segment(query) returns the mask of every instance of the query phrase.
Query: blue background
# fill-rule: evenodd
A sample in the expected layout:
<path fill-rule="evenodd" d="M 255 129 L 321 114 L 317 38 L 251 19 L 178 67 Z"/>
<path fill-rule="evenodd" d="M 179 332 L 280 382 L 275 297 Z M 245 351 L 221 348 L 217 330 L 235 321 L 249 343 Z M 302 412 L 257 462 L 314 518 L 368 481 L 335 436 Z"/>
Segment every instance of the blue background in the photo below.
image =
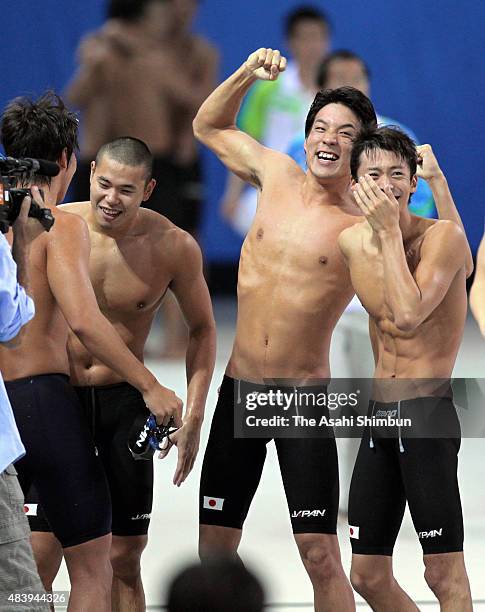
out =
<path fill-rule="evenodd" d="M 475 251 L 482 234 L 484 214 L 485 98 L 485 39 L 482 28 L 485 21 L 485 3 L 472 0 L 459 3 L 449 0 L 406 1 L 373 0 L 369 2 L 335 0 L 321 3 L 333 22 L 333 48 L 350 48 L 363 56 L 372 70 L 372 97 L 378 112 L 396 119 L 412 128 L 422 142 L 431 143 L 444 170 L 464 221 L 468 237 Z M 39 94 L 49 86 L 61 92 L 75 69 L 75 49 L 82 35 L 101 24 L 104 18 L 104 3 L 99 0 L 68 1 L 48 0 L 38 4 L 28 0 L 3 0 L 2 5 L 2 40 L 0 104 L 2 108 L 13 97 L 26 93 Z M 267 46 L 283 48 L 282 20 L 287 11 L 302 3 L 290 0 L 268 3 L 251 0 L 243 2 L 202 0 L 196 28 L 215 43 L 221 51 L 221 79 L 229 75 L 256 47 Z M 202 239 L 206 257 L 211 263 L 237 260 L 241 241 L 221 219 L 218 209 L 225 178 L 223 167 L 210 153 L 206 152 L 207 199 L 203 223 Z"/>

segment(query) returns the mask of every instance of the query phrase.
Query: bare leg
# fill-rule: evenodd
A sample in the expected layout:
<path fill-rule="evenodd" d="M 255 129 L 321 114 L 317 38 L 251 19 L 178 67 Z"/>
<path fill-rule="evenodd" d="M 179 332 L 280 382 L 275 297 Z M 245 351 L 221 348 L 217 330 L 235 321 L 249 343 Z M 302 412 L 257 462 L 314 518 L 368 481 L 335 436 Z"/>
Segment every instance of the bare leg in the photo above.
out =
<path fill-rule="evenodd" d="M 111 559 L 111 563 L 113 571 L 112 597 L 111 608 L 113 612 L 145 612 L 145 598 L 141 576 L 141 566 L 140 568 L 141 555 L 146 546 L 148 539 L 146 535 L 139 536 L 112 536 Z"/>
<path fill-rule="evenodd" d="M 111 533 L 79 545 L 65 548 L 64 555 L 69 574 L 71 585 L 71 593 L 69 601 L 68 612 L 85 612 L 89 611 L 104 612 L 111 612 L 110 599 L 112 576 L 111 565 L 109 559 L 109 554 L 111 543 Z"/>
<path fill-rule="evenodd" d="M 63 551 L 61 545 L 52 532 L 37 532 L 31 533 L 31 539 L 34 556 L 37 566 L 39 575 L 46 591 L 51 592 L 53 582 L 58 572 L 63 556 Z"/>
<path fill-rule="evenodd" d="M 31 532 L 31 543 L 38 572 L 44 587 L 47 592 L 52 592 L 52 585 L 54 580 L 57 575 L 63 556 L 62 546 L 52 532 Z M 54 612 L 54 604 L 51 604 L 51 611 Z"/>
<path fill-rule="evenodd" d="M 309 534 L 295 534 L 295 538 L 303 563 L 313 585 L 315 612 L 345 612 L 355 610 L 355 604 L 352 590 L 348 579 L 344 572 L 342 567 L 338 542 L 336 535 L 307 533 Z"/>
<path fill-rule="evenodd" d="M 242 535 L 243 530 L 218 526 L 201 524 L 199 527 L 199 555 L 201 562 L 214 556 L 223 555 L 234 556 L 238 559 L 237 551 Z"/>
<path fill-rule="evenodd" d="M 428 585 L 438 599 L 440 604 L 440 610 L 443 612 L 472 612 L 472 601 L 469 582 L 465 567 L 463 552 L 457 552 L 455 553 L 432 554 L 424 555 L 423 559 L 425 564 L 425 578 Z"/>
<path fill-rule="evenodd" d="M 401 612 L 417 612 L 418 608 L 393 577 L 392 564 L 392 557 L 383 555 L 364 555 L 352 554 L 351 582 L 353 587 L 367 602 L 375 612 L 388 612 L 394 610 Z"/>

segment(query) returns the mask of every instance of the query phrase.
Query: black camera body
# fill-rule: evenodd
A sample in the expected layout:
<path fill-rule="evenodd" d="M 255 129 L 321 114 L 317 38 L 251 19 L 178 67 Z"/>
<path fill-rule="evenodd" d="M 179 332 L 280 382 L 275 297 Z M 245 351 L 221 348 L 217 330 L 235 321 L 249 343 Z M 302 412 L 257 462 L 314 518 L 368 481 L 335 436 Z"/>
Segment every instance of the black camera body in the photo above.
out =
<path fill-rule="evenodd" d="M 7 233 L 19 215 L 23 199 L 27 196 L 32 196 L 30 188 L 16 188 L 15 185 L 19 179 L 24 183 L 31 180 L 35 172 L 39 171 L 49 176 L 55 176 L 59 171 L 58 165 L 44 160 L 6 158 L 0 158 L 0 229 L 1 233 Z M 50 230 L 55 220 L 50 209 L 41 207 L 32 199 L 28 215 L 38 220 L 46 231 Z M 39 189 L 42 199 L 44 193 Z"/>
<path fill-rule="evenodd" d="M 30 188 L 18 188 L 6 189 L 3 187 L 3 198 L 0 196 L 0 232 L 7 233 L 10 227 L 16 220 L 20 212 L 22 201 L 27 196 L 32 196 Z M 28 214 L 28 216 L 38 219 L 45 230 L 49 231 L 53 225 L 55 220 L 51 212 L 48 208 L 43 208 L 32 200 Z M 39 190 L 41 197 L 44 195 L 42 189 Z"/>

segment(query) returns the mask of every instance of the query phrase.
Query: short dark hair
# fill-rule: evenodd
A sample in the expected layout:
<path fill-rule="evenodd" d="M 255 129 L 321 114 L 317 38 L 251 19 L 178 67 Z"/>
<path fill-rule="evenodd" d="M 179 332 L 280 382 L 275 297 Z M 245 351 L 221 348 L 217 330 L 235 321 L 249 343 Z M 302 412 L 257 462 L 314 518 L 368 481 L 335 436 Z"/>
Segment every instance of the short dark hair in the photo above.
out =
<path fill-rule="evenodd" d="M 136 21 L 142 16 L 146 6 L 151 2 L 159 1 L 160 2 L 167 2 L 170 0 L 110 0 L 107 9 L 107 17 L 121 19 L 127 21 Z"/>
<path fill-rule="evenodd" d="M 36 100 L 29 97 L 19 97 L 9 102 L 2 115 L 0 122 L 0 137 L 4 148 L 7 155 L 19 158 L 31 157 L 44 159 L 55 162 L 59 160 L 65 148 L 67 152 L 67 160 L 69 161 L 74 150 L 78 148 L 78 120 L 75 114 L 68 109 L 61 98 L 52 91 L 48 91 Z M 36 181 L 40 184 L 50 184 L 50 178 L 35 174 Z"/>
<path fill-rule="evenodd" d="M 285 19 L 285 23 L 284 30 L 286 38 L 290 38 L 294 33 L 299 22 L 309 20 L 318 21 L 328 28 L 327 29 L 331 32 L 331 23 L 326 13 L 322 10 L 309 5 L 307 6 L 301 6 L 288 13 Z"/>
<path fill-rule="evenodd" d="M 195 610 L 202 612 L 262 612 L 264 605 L 264 591 L 259 581 L 239 560 L 224 557 L 206 560 L 201 564 L 195 564 L 188 567 L 176 576 L 169 588 L 167 607 L 168 612 L 185 612 L 189 610 Z"/>
<path fill-rule="evenodd" d="M 317 114 L 322 108 L 329 104 L 342 104 L 351 110 L 358 118 L 363 128 L 368 129 L 377 127 L 377 118 L 374 108 L 370 99 L 357 89 L 352 87 L 342 87 L 335 89 L 327 89 L 319 91 L 316 95 L 307 115 L 305 126 L 305 139 L 310 132 Z"/>
<path fill-rule="evenodd" d="M 417 153 L 416 146 L 412 139 L 403 131 L 398 126 L 386 126 L 375 129 L 361 132 L 354 142 L 351 154 L 351 174 L 355 181 L 358 179 L 358 170 L 362 153 L 370 153 L 377 150 L 382 150 L 391 152 L 395 154 L 409 166 L 411 177 L 416 174 L 417 166 Z"/>
<path fill-rule="evenodd" d="M 146 179 L 147 183 L 152 177 L 153 165 L 153 156 L 148 146 L 141 140 L 137 138 L 126 136 L 116 138 L 116 139 L 101 146 L 96 155 L 96 165 L 99 165 L 102 159 L 105 155 L 122 164 L 134 167 L 139 166 L 144 166 L 146 170 Z"/>
<path fill-rule="evenodd" d="M 319 89 L 326 88 L 328 79 L 328 74 L 330 66 L 334 61 L 340 60 L 349 61 L 354 60 L 360 62 L 365 75 L 369 80 L 371 76 L 370 69 L 361 56 L 347 49 L 342 49 L 332 52 L 327 55 L 318 68 L 316 82 Z"/>

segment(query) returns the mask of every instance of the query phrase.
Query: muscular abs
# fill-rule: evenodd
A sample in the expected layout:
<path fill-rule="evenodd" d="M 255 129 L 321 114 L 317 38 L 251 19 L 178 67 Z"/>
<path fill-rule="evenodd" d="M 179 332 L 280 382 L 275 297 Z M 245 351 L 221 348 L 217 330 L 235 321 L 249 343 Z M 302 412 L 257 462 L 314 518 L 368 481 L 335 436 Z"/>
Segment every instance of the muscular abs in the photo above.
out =
<path fill-rule="evenodd" d="M 352 253 L 349 260 L 352 280 L 356 292 L 370 316 L 370 330 L 376 363 L 375 378 L 403 378 L 414 379 L 419 378 L 442 379 L 448 378 L 451 374 L 461 340 L 466 316 L 465 271 L 460 269 L 443 300 L 427 319 L 420 324 L 415 330 L 407 332 L 399 330 L 394 323 L 392 313 L 386 301 L 382 255 L 376 242 L 370 238 L 371 234 L 359 229 L 353 238 L 359 246 Z M 420 258 L 421 236 L 406 248 L 406 258 L 413 277 Z"/>
<path fill-rule="evenodd" d="M 359 219 L 343 212 L 336 206 L 321 206 L 305 207 L 296 189 L 296 197 L 292 197 L 282 189 L 267 190 L 242 249 L 239 271 L 238 290 L 238 317 L 235 344 L 227 372 L 230 376 L 254 380 L 265 378 L 290 378 L 302 380 L 329 376 L 329 350 L 331 334 L 341 314 L 353 295 L 348 272 L 337 245 L 337 237 L 342 230 Z"/>

